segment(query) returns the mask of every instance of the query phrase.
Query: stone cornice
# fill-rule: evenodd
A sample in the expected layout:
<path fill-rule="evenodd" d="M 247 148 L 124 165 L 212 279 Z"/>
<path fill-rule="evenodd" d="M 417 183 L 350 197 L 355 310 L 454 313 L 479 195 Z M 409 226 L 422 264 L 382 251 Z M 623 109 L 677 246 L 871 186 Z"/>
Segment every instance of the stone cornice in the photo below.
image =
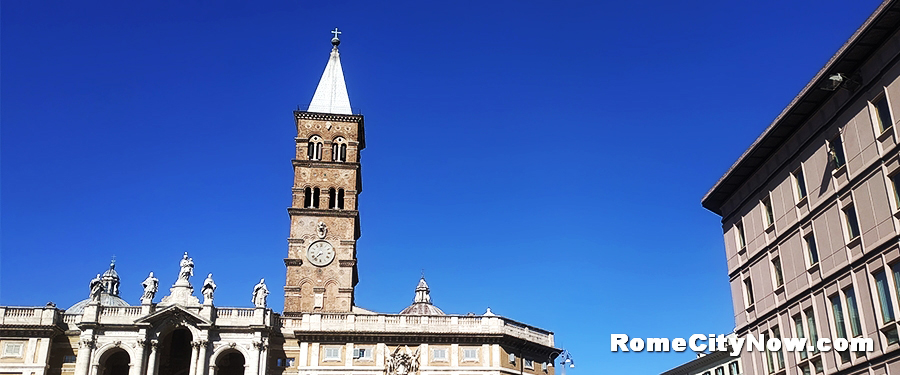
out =
<path fill-rule="evenodd" d="M 298 119 L 317 120 L 326 121 L 335 121 L 348 122 L 363 123 L 363 116 L 361 115 L 334 114 L 326 113 L 312 112 L 302 111 L 294 111 L 295 118 Z"/>
<path fill-rule="evenodd" d="M 319 168 L 341 169 L 356 170 L 360 170 L 360 163 L 356 162 L 340 162 L 328 161 L 314 160 L 292 159 L 292 165 L 296 167 Z"/>
<path fill-rule="evenodd" d="M 0 337 L 47 337 L 51 338 L 59 334 L 64 334 L 65 330 L 57 326 L 35 325 L 0 325 Z"/>
<path fill-rule="evenodd" d="M 308 216 L 321 216 L 319 217 L 332 216 L 354 218 L 358 218 L 359 214 L 358 210 L 340 210 L 328 209 L 306 208 L 289 207 L 288 211 L 290 215 L 301 216 L 299 215 Z"/>

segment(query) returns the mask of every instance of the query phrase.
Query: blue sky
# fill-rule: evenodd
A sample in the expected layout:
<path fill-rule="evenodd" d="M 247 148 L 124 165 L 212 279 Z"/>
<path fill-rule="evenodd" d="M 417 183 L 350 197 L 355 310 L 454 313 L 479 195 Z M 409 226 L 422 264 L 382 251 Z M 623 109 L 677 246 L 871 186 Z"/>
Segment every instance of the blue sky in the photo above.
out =
<path fill-rule="evenodd" d="M 881 2 L 804 0 L 741 2 L 704 1 L 428 2 L 91 2 L 5 1 L 0 9 L 0 246 L 0 304 L 41 306 L 50 299 L 64 308 L 88 296 L 88 281 L 116 256 L 123 298 L 137 304 L 144 276 L 154 270 L 164 290 L 175 281 L 181 252 L 188 251 L 196 263 L 195 275 L 215 274 L 218 305 L 249 306 L 252 287 L 263 276 L 270 286 L 270 306 L 281 311 L 293 154 L 292 109 L 309 103 L 328 57 L 331 28 L 342 29 L 341 57 L 352 105 L 366 114 L 367 149 L 363 151 L 362 235 L 358 244 L 360 281 L 356 304 L 380 312 L 398 312 L 410 303 L 420 270 L 425 270 L 435 304 L 450 313 L 483 312 L 488 307 L 499 314 L 556 332 L 557 345 L 571 350 L 579 366 L 572 373 L 658 373 L 694 358 L 692 353 L 609 353 L 609 334 L 618 332 L 637 337 L 687 337 L 694 333 L 728 333 L 734 325 L 719 218 L 701 207 L 700 198 Z"/>

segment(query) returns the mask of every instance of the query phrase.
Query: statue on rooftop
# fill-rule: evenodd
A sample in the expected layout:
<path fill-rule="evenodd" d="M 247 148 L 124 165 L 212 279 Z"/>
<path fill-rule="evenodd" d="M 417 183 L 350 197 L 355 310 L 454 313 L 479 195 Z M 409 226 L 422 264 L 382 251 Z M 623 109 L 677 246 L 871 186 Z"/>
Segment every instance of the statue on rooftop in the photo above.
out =
<path fill-rule="evenodd" d="M 189 284 L 189 279 L 193 274 L 194 264 L 191 257 L 190 259 L 187 252 L 184 252 L 183 258 L 180 262 L 180 270 L 178 280 L 176 283 L 182 282 L 184 284 Z"/>
<path fill-rule="evenodd" d="M 201 292 L 204 298 L 203 305 L 212 305 L 213 295 L 216 288 L 217 287 L 212 278 L 212 273 L 209 273 L 208 277 L 204 281 Z"/>
<path fill-rule="evenodd" d="M 255 285 L 253 292 L 252 300 L 255 306 L 256 307 L 266 308 L 266 298 L 269 292 L 264 282 L 264 279 L 261 279 L 259 283 Z"/>
<path fill-rule="evenodd" d="M 141 300 L 142 303 L 151 303 L 155 295 L 158 290 L 158 279 L 154 277 L 153 272 L 150 272 L 148 277 L 143 281 L 141 285 L 143 286 L 144 290 Z"/>
<path fill-rule="evenodd" d="M 90 281 L 90 291 L 91 289 L 90 296 L 92 302 L 100 302 L 100 296 L 105 290 L 101 279 L 100 274 L 97 274 L 95 278 Z"/>

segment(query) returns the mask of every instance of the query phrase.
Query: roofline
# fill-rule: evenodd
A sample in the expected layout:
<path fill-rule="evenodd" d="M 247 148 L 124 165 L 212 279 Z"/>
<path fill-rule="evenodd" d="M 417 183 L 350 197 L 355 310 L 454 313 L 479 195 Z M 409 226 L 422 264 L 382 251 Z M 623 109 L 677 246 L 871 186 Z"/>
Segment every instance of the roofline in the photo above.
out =
<path fill-rule="evenodd" d="M 881 21 L 889 8 L 896 8 L 898 0 L 884 0 L 879 6 L 828 61 L 800 92 L 726 172 L 704 196 L 701 200 L 703 207 L 721 216 L 721 209 L 726 199 L 732 195 L 737 189 L 744 182 L 794 133 L 799 126 L 790 129 L 790 134 L 779 138 L 773 135 L 775 131 L 788 126 L 784 124 L 788 118 L 795 114 L 800 104 L 810 104 L 813 108 L 801 117 L 800 125 L 824 103 L 831 98 L 831 94 L 822 96 L 819 86 L 833 73 L 853 74 L 867 59 L 857 59 L 851 71 L 836 71 L 836 65 L 846 62 L 845 58 L 852 53 L 857 52 L 867 53 L 866 57 L 883 45 L 892 33 L 886 33 L 878 42 L 877 46 L 861 45 L 860 40 Z M 819 94 L 817 98 L 813 98 L 814 94 Z M 735 177 L 736 172 L 743 173 Z"/>

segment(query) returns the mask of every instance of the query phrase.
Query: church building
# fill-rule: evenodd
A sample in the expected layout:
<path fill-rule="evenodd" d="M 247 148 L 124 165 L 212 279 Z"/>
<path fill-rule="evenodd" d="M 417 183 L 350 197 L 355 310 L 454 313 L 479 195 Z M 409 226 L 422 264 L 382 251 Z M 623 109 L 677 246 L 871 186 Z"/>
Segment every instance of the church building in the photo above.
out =
<path fill-rule="evenodd" d="M 0 306 L 0 374 L 148 375 L 321 374 L 387 375 L 554 374 L 553 361 L 559 354 L 551 332 L 493 314 L 489 309 L 482 315 L 448 315 L 432 304 L 429 287 L 423 276 L 415 287 L 413 303 L 398 313 L 377 313 L 357 306 L 353 293 L 359 281 L 356 244 L 361 232 L 357 198 L 361 191 L 360 152 L 365 146 L 364 118 L 351 110 L 338 50 L 340 32 L 335 29 L 329 60 L 307 111 L 294 111 L 297 132 L 287 257 L 283 259 L 287 275 L 284 289 L 284 310 L 281 314 L 267 307 L 268 287 L 263 279 L 246 290 L 252 293 L 253 307 L 221 307 L 214 304 L 216 285 L 211 273 L 199 284 L 193 277 L 194 261 L 188 253 L 172 255 L 172 267 L 158 276 L 179 274 L 174 280 L 161 280 L 151 271 L 141 283 L 145 291 L 140 301 L 126 301 L 119 297 L 120 278 L 113 263 L 89 282 L 89 297 L 63 310 L 52 304 L 36 307 Z M 167 294 L 158 299 L 156 294 L 170 284 Z"/>

